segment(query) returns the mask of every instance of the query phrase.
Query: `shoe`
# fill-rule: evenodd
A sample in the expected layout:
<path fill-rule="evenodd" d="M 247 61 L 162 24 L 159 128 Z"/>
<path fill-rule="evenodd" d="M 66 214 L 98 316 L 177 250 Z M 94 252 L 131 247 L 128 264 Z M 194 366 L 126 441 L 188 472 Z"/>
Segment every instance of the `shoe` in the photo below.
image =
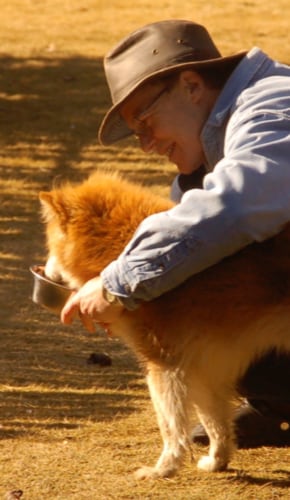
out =
<path fill-rule="evenodd" d="M 247 402 L 238 407 L 236 411 L 234 420 L 237 446 L 241 449 L 255 448 L 265 446 L 283 447 L 290 446 L 290 415 L 288 420 L 273 416 L 273 412 L 266 414 L 262 413 Z M 209 439 L 203 426 L 200 424 L 193 429 L 192 440 L 195 444 L 204 445 L 209 445 Z"/>

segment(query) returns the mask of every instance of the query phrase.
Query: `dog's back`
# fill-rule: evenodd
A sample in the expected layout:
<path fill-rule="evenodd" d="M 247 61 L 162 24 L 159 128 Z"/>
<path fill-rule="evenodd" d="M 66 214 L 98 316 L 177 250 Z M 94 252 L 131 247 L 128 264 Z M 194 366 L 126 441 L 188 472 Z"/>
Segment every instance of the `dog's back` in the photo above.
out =
<path fill-rule="evenodd" d="M 128 327 L 122 330 L 122 336 L 131 343 L 136 339 L 136 322 L 139 322 L 139 331 L 147 332 L 148 346 L 144 335 L 142 344 L 136 342 L 135 350 L 144 351 L 144 356 L 150 358 L 150 353 L 156 359 L 173 360 L 177 363 L 191 364 L 193 371 L 199 370 L 204 378 L 210 377 L 212 385 L 224 378 L 225 384 L 234 384 L 237 379 L 243 375 L 250 363 L 271 349 L 290 350 L 290 232 L 288 228 L 274 238 L 263 243 L 252 245 L 235 255 L 191 278 L 184 284 L 151 302 L 144 304 L 132 314 L 130 312 L 125 320 L 134 324 L 132 334 Z"/>

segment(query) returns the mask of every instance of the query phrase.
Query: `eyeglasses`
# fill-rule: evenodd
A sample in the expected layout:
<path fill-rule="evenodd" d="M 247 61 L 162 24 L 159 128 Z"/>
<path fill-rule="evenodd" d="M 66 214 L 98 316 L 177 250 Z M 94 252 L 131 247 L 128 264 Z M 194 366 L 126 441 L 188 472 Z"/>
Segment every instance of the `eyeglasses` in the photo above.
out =
<path fill-rule="evenodd" d="M 134 136 L 138 139 L 139 139 L 147 135 L 150 128 L 147 124 L 146 122 L 147 118 L 153 114 L 155 112 L 158 105 L 158 102 L 163 95 L 168 92 L 168 87 L 164 87 L 157 95 L 154 99 L 152 103 L 147 106 L 144 110 L 140 112 L 138 116 L 134 118 L 134 121 L 136 125 L 132 129 Z"/>

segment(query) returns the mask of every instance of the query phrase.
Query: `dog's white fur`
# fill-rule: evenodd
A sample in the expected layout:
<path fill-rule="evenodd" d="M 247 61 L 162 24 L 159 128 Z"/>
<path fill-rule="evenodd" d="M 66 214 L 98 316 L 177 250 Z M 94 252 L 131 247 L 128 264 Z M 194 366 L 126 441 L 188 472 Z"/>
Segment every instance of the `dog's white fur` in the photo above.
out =
<path fill-rule="evenodd" d="M 194 407 L 210 439 L 209 453 L 198 461 L 198 468 L 208 471 L 223 470 L 227 465 L 235 446 L 233 423 L 233 400 L 236 395 L 236 385 L 251 363 L 271 349 L 290 352 L 290 232 L 288 227 L 276 237 L 262 244 L 255 244 L 192 278 L 176 289 L 149 303 L 143 303 L 136 311 L 125 311 L 111 328 L 114 335 L 125 341 L 142 361 L 146 369 L 148 386 L 164 444 L 163 451 L 155 466 L 142 468 L 136 473 L 139 478 L 171 476 L 178 470 L 191 443 L 191 412 Z M 46 272 L 51 278 L 61 275 L 73 286 L 79 286 L 97 274 L 120 253 L 143 218 L 152 213 L 170 208 L 171 203 L 153 195 L 150 191 L 113 176 L 99 173 L 83 183 L 75 186 L 68 185 L 40 195 L 46 227 L 49 258 Z"/>

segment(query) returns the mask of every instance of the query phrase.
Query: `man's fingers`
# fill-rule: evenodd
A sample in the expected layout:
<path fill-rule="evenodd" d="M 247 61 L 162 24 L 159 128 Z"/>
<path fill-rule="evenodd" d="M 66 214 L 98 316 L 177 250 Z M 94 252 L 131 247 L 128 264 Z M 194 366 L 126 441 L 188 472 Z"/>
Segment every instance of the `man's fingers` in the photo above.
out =
<path fill-rule="evenodd" d="M 76 317 L 79 317 L 82 323 L 87 330 L 91 333 L 95 333 L 95 323 L 92 317 L 86 314 L 81 313 L 79 306 L 79 301 L 76 292 L 73 292 L 69 298 L 61 312 L 61 319 L 62 323 L 67 325 L 71 324 Z"/>
<path fill-rule="evenodd" d="M 94 333 L 95 331 L 95 322 L 92 317 L 89 316 L 85 314 L 82 314 L 79 310 L 79 316 L 84 326 L 90 333 Z"/>
<path fill-rule="evenodd" d="M 79 309 L 79 305 L 77 300 L 76 299 L 76 294 L 74 291 L 66 303 L 61 312 L 61 322 L 64 324 L 71 324 L 74 319 L 78 316 Z"/>

